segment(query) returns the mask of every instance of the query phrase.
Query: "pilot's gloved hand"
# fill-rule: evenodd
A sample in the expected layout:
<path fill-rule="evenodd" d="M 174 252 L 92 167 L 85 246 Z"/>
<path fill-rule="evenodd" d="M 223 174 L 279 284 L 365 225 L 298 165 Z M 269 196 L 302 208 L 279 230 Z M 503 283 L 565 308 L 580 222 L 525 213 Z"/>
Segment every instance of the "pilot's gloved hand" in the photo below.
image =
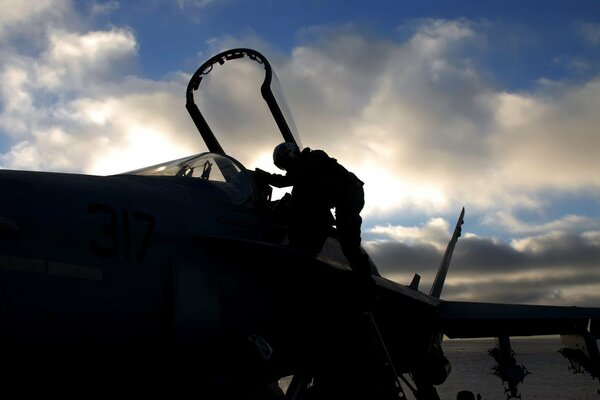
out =
<path fill-rule="evenodd" d="M 267 182 L 268 182 L 269 178 L 270 180 L 271 174 L 261 169 L 255 167 L 254 174 L 257 179 Z"/>

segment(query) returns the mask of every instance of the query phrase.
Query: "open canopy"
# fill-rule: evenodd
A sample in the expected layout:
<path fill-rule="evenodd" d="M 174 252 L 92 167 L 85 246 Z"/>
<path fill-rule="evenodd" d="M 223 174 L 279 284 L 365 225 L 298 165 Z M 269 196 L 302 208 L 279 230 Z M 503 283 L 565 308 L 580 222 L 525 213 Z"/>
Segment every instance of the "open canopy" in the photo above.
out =
<path fill-rule="evenodd" d="M 215 135 L 207 120 L 194 101 L 194 92 L 198 90 L 204 78 L 214 71 L 216 67 L 222 66 L 227 62 L 244 59 L 253 61 L 264 68 L 264 79 L 260 89 L 260 93 L 276 123 L 284 141 L 292 142 L 301 146 L 296 128 L 271 66 L 265 57 L 260 53 L 251 49 L 239 48 L 225 51 L 214 56 L 199 67 L 190 80 L 186 92 L 186 107 L 210 152 L 224 154 L 225 152 L 221 144 Z"/>

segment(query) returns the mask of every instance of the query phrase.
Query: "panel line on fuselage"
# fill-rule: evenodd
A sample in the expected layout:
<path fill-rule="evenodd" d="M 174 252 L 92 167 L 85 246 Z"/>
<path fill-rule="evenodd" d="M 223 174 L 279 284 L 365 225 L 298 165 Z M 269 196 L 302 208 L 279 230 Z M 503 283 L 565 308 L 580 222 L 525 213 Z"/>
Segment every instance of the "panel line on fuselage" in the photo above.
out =
<path fill-rule="evenodd" d="M 96 267 L 67 263 L 51 261 L 40 259 L 0 255 L 0 270 L 9 270 L 27 273 L 33 273 L 43 275 L 94 280 L 103 280 L 103 270 Z"/>

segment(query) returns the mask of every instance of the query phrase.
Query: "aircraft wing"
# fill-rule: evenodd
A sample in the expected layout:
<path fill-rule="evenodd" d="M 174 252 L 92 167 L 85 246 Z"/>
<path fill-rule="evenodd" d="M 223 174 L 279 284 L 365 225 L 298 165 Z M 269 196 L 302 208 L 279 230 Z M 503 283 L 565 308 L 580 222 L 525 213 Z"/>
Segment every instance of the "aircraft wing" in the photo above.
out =
<path fill-rule="evenodd" d="M 485 303 L 442 301 L 439 308 L 439 316 L 440 330 L 450 338 L 469 338 L 486 337 L 547 335 L 579 333 L 586 330 L 590 323 L 590 332 L 597 337 L 600 332 L 600 308 L 567 307 L 555 306 Z"/>

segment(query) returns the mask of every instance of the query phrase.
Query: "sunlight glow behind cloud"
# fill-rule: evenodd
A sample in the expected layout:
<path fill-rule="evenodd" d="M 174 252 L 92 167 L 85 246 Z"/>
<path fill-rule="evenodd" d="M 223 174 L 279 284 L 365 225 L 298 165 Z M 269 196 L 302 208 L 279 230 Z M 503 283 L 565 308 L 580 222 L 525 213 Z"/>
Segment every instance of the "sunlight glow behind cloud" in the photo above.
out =
<path fill-rule="evenodd" d="M 163 160 L 175 159 L 185 153 L 168 137 L 159 132 L 143 126 L 138 126 L 132 125 L 128 129 L 124 143 L 117 148 L 109 149 L 91 168 L 94 174 L 102 175 L 106 175 L 124 172 L 148 165 L 146 160 L 150 159 Z M 136 150 L 143 147 L 143 154 Z"/>

